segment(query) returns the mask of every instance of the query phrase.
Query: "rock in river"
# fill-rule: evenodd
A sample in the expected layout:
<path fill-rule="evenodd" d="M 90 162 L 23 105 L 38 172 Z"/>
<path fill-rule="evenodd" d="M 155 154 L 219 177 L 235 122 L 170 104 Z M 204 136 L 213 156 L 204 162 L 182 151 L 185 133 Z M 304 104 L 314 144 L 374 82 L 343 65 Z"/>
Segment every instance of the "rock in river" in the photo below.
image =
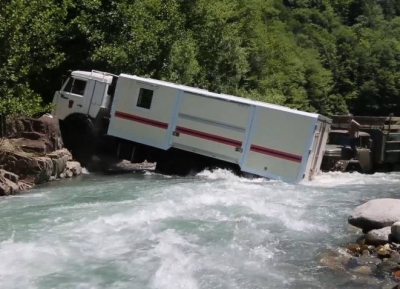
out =
<path fill-rule="evenodd" d="M 379 229 L 389 226 L 400 220 L 400 199 L 382 198 L 384 199 L 377 199 L 371 200 L 362 205 L 358 206 L 354 211 L 350 217 L 348 218 L 348 222 L 352 225 L 357 227 L 363 229 L 364 232 L 369 232 L 370 230 Z"/>
<path fill-rule="evenodd" d="M 365 242 L 366 244 L 371 245 L 377 246 L 382 245 L 389 243 L 389 236 L 391 233 L 391 227 L 389 226 L 381 229 L 377 229 L 369 231 L 366 235 Z"/>

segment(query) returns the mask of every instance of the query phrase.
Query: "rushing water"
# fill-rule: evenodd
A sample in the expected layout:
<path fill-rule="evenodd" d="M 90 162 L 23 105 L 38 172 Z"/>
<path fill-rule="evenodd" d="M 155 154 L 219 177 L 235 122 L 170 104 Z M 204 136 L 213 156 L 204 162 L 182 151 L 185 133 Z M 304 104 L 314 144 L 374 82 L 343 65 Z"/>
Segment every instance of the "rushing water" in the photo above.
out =
<path fill-rule="evenodd" d="M 297 185 L 259 179 L 241 179 L 221 169 L 186 178 L 167 177 L 149 173 L 112 176 L 85 175 L 79 178 L 53 182 L 39 187 L 26 194 L 0 199 L 0 288 L 188 288 L 382 288 L 384 281 L 367 279 L 328 269 L 319 262 L 318 255 L 355 241 L 358 233 L 347 225 L 347 217 L 355 207 L 370 199 L 380 197 L 398 197 L 400 174 L 361 175 L 357 174 L 323 174 L 314 182 Z"/>

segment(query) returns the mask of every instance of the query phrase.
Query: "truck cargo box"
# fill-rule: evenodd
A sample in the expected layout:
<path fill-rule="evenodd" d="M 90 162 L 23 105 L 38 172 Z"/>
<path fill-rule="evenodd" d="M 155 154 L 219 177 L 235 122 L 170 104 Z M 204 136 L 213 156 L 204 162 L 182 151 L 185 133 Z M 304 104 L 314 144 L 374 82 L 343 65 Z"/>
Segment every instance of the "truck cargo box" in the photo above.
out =
<path fill-rule="evenodd" d="M 109 135 L 165 150 L 175 148 L 238 164 L 242 171 L 271 179 L 279 179 L 286 182 L 297 183 L 304 179 L 311 180 L 319 170 L 330 126 L 331 120 L 319 114 L 309 113 L 288 108 L 229 95 L 213 93 L 205 90 L 121 73 L 116 87 L 108 131 Z"/>

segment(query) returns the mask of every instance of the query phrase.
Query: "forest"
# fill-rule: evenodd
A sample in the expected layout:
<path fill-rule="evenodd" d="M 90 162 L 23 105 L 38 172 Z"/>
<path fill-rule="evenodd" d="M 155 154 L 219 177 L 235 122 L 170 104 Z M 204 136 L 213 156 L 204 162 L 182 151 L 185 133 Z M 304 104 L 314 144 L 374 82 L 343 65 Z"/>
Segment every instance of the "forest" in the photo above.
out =
<path fill-rule="evenodd" d="M 101 70 L 116 74 L 125 73 L 160 79 L 282 105 L 297 109 L 329 115 L 352 113 L 356 115 L 400 115 L 400 0 L 171 0 L 1 0 L 0 13 L 0 115 L 35 115 L 49 111 L 54 92 L 60 88 L 63 75 L 70 70 Z"/>

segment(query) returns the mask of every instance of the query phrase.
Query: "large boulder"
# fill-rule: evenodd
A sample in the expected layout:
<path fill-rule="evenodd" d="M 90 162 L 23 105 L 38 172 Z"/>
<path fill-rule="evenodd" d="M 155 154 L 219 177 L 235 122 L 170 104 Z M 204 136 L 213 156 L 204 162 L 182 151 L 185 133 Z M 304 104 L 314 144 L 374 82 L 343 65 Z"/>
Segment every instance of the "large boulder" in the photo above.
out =
<path fill-rule="evenodd" d="M 348 218 L 348 222 L 352 225 L 362 229 L 366 233 L 370 231 L 375 229 L 379 229 L 390 226 L 396 222 L 400 220 L 400 199 L 384 198 L 380 199 L 371 200 L 359 206 L 353 211 L 352 215 Z"/>
<path fill-rule="evenodd" d="M 7 128 L 6 137 L 13 143 L 26 152 L 30 152 L 44 154 L 63 148 L 63 143 L 58 119 L 47 116 L 43 116 L 39 119 L 31 118 L 21 118 L 9 123 Z"/>
<path fill-rule="evenodd" d="M 58 119 L 48 116 L 44 116 L 38 119 L 32 118 L 23 118 L 12 121 L 8 125 L 6 133 L 6 138 L 0 138 L 0 195 L 7 195 L 19 193 L 19 191 L 27 190 L 37 184 L 45 183 L 54 178 L 58 178 L 66 175 L 66 171 L 71 177 L 81 173 L 81 169 L 78 163 L 72 163 L 67 167 L 68 162 L 72 161 L 72 155 L 67 149 L 63 149 L 63 143 Z"/>

